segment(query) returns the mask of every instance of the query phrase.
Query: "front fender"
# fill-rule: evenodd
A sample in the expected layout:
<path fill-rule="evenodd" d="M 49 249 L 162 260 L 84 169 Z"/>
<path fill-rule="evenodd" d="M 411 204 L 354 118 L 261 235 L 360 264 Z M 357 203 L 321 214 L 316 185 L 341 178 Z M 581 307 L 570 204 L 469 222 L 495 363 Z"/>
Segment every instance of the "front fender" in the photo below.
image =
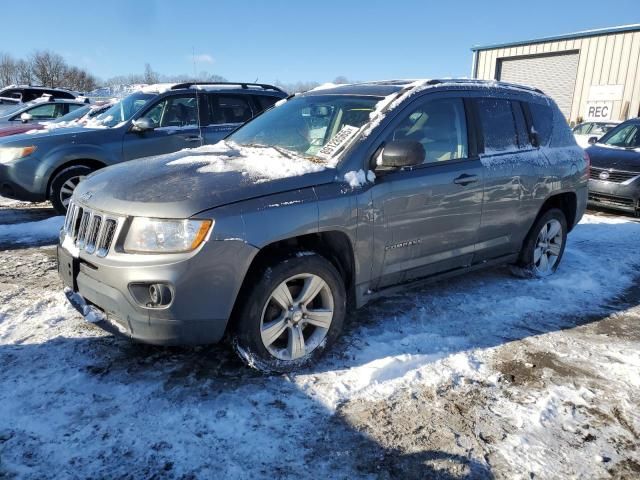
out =
<path fill-rule="evenodd" d="M 54 171 L 63 166 L 72 164 L 82 160 L 90 160 L 98 162 L 106 166 L 118 162 L 120 157 L 119 153 L 112 152 L 100 145 L 72 145 L 67 144 L 58 146 L 49 151 L 42 159 L 38 168 L 36 176 L 48 179 L 52 175 Z"/>

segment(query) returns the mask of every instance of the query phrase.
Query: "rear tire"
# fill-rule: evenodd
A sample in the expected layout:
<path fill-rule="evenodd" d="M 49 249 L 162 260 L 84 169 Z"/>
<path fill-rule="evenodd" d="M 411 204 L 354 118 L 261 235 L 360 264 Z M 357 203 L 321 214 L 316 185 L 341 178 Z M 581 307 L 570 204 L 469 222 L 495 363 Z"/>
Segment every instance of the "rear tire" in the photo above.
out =
<path fill-rule="evenodd" d="M 75 189 L 81 180 L 88 175 L 93 172 L 93 168 L 83 165 L 76 165 L 64 169 L 57 173 L 53 178 L 50 185 L 49 198 L 55 210 L 59 213 L 65 215 L 69 201 Z"/>
<path fill-rule="evenodd" d="M 334 266 L 319 254 L 306 254 L 285 259 L 264 270 L 250 279 L 251 285 L 239 300 L 241 304 L 237 311 L 232 340 L 233 345 L 240 358 L 248 365 L 263 372 L 287 372 L 302 368 L 312 363 L 320 357 L 325 349 L 333 343 L 342 330 L 346 309 L 346 293 L 343 280 Z"/>
<path fill-rule="evenodd" d="M 565 215 L 560 209 L 552 208 L 544 213 L 534 224 L 525 240 L 517 265 L 512 270 L 515 275 L 522 277 L 545 277 L 554 274 L 561 261 L 565 249 L 568 229 Z"/>

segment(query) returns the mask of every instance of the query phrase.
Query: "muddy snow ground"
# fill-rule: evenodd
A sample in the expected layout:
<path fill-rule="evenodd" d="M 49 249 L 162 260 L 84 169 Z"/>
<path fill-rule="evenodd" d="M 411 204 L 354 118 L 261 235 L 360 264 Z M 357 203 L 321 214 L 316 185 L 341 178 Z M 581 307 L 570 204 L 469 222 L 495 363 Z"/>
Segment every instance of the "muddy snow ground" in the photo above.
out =
<path fill-rule="evenodd" d="M 134 344 L 109 336 L 86 322 L 66 304 L 56 272 L 54 241 L 61 221 L 47 205 L 32 206 L 0 200 L 0 384 L 0 478 L 54 479 L 71 478 L 183 478 L 405 478 L 640 478 L 640 222 L 628 217 L 588 214 L 572 233 L 562 266 L 556 276 L 542 280 L 513 279 L 506 268 L 493 269 L 397 295 L 352 314 L 341 341 L 317 367 L 295 375 L 264 377 L 244 367 L 225 345 L 195 348 L 160 348 Z"/>

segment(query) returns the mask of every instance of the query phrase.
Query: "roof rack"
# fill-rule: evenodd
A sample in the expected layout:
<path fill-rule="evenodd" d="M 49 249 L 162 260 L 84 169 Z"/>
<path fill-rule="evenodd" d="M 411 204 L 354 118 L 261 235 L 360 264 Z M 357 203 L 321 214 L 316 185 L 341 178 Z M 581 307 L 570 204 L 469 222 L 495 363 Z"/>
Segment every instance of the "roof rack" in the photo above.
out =
<path fill-rule="evenodd" d="M 179 83 L 172 86 L 171 90 L 191 88 L 193 86 L 203 85 L 214 86 L 220 85 L 225 86 L 231 86 L 229 85 L 239 86 L 243 89 L 247 89 L 251 87 L 257 87 L 261 88 L 265 90 L 271 90 L 286 93 L 281 89 L 273 85 L 265 84 L 254 83 L 240 82 L 186 82 L 182 83 Z"/>
<path fill-rule="evenodd" d="M 499 86 L 522 89 L 523 90 L 532 91 L 544 95 L 543 91 L 537 88 L 518 84 L 493 80 L 467 79 L 432 79 L 427 82 L 428 85 L 435 85 L 445 83 L 472 84 L 490 85 Z"/>

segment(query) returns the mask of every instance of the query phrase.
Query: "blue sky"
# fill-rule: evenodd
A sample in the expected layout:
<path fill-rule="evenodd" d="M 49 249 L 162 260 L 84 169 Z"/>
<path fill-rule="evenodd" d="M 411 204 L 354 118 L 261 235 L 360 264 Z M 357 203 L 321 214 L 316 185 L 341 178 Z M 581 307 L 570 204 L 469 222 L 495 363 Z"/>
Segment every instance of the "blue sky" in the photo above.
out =
<path fill-rule="evenodd" d="M 470 74 L 471 46 L 527 39 L 582 30 L 640 22 L 637 0 L 616 0 L 614 4 L 598 1 L 537 0 L 528 4 L 516 1 L 378 0 L 267 1 L 237 0 L 233 1 L 105 0 L 99 2 L 72 0 L 57 3 L 53 15 L 50 1 L 30 0 L 28 4 L 12 1 L 3 4 L 3 24 L 0 33 L 0 50 L 18 57 L 27 55 L 37 49 L 50 49 L 63 55 L 70 63 L 86 68 L 101 78 L 130 73 L 142 73 L 146 61 L 158 72 L 173 75 L 193 72 L 192 51 L 198 56 L 196 68 L 225 76 L 228 80 L 293 82 L 299 80 L 330 81 L 340 74 L 353 80 L 410 77 L 465 76 Z M 29 12 L 35 12 L 29 19 L 24 18 Z M 13 17 L 20 21 L 5 21 Z"/>

